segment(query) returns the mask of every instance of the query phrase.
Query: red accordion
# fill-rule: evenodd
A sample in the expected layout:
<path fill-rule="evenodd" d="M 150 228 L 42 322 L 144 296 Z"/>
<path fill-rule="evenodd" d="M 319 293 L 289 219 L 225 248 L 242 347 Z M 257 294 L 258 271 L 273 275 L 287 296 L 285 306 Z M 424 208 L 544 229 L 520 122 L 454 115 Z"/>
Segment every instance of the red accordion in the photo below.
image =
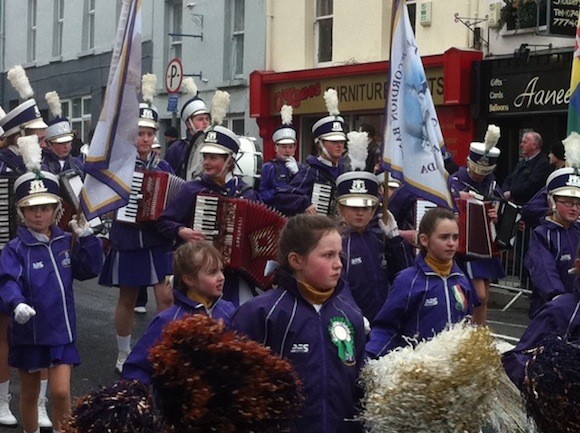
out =
<path fill-rule="evenodd" d="M 141 172 L 134 172 L 128 204 L 117 211 L 117 221 L 132 223 L 138 223 L 156 221 L 169 203 L 177 193 L 185 182 L 183 179 L 169 173 L 161 171 L 145 171 Z"/>
<path fill-rule="evenodd" d="M 493 202 L 485 202 L 475 199 L 467 199 L 459 198 L 456 201 L 459 212 L 459 242 L 458 253 L 464 255 L 469 258 L 489 258 L 500 255 L 499 249 L 495 241 L 496 235 L 495 224 L 488 218 L 488 210 L 494 206 Z"/>
<path fill-rule="evenodd" d="M 245 274 L 253 283 L 262 288 L 270 287 L 272 277 L 263 275 L 268 260 L 277 260 L 279 234 L 287 220 L 278 212 L 261 203 L 244 199 L 205 194 L 198 194 L 196 198 L 195 212 L 192 224 L 193 229 L 203 232 L 223 256 L 226 268 L 238 270 Z"/>

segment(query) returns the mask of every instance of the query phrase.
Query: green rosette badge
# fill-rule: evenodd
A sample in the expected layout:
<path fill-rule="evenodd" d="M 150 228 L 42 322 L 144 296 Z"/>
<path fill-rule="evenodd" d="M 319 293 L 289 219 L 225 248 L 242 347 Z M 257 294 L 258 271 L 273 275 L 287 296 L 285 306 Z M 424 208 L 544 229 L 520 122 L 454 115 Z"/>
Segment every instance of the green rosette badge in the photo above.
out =
<path fill-rule="evenodd" d="M 338 357 L 347 365 L 354 365 L 356 361 L 354 350 L 354 343 L 355 331 L 350 321 L 344 317 L 335 317 L 331 319 L 328 328 L 331 340 L 338 348 Z"/>

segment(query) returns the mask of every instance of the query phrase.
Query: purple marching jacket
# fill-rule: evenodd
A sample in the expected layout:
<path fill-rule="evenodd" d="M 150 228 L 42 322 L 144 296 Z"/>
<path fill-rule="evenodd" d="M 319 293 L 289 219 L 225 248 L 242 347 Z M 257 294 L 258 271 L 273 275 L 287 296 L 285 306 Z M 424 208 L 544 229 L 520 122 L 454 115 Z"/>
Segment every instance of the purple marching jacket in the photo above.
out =
<path fill-rule="evenodd" d="M 574 275 L 567 272 L 574 267 L 577 246 L 580 240 L 580 223 L 574 222 L 567 230 L 559 224 L 547 219 L 543 219 L 540 225 L 533 231 L 528 250 L 524 263 L 528 270 L 534 286 L 531 298 L 530 317 L 534 316 L 544 304 L 560 294 L 571 292 L 574 286 Z"/>
<path fill-rule="evenodd" d="M 35 309 L 36 313 L 28 322 L 22 325 L 12 321 L 9 333 L 10 345 L 36 345 L 57 346 L 73 343 L 76 339 L 76 317 L 73 292 L 73 279 L 84 280 L 96 277 L 101 271 L 103 261 L 101 241 L 93 235 L 81 238 L 75 246 L 75 250 L 71 251 L 71 235 L 52 224 L 51 229 L 51 237 L 48 243 L 41 242 L 25 227 L 18 227 L 18 237 L 8 243 L 0 256 L 0 295 L 3 313 L 11 315 L 15 307 L 21 303 L 26 303 Z"/>
<path fill-rule="evenodd" d="M 234 305 L 227 301 L 219 299 L 209 310 L 202 304 L 190 299 L 180 291 L 173 290 L 174 304 L 169 308 L 157 314 L 143 335 L 132 350 L 123 367 L 122 375 L 123 379 L 136 379 L 146 384 L 150 384 L 153 371 L 152 365 L 149 360 L 149 350 L 157 341 L 160 337 L 166 325 L 171 322 L 182 318 L 187 315 L 198 314 L 205 314 L 212 318 L 223 320 L 225 324 L 229 326 L 232 315 L 233 316 L 235 309 Z"/>
<path fill-rule="evenodd" d="M 312 194 L 314 182 L 332 186 L 334 189 L 336 185 L 336 180 L 339 175 L 345 172 L 344 162 L 341 160 L 336 167 L 328 165 L 323 162 L 317 157 L 313 156 L 308 156 L 306 165 L 302 167 L 287 186 L 280 188 L 272 198 L 270 204 L 283 213 L 288 216 L 304 213 L 306 209 L 312 205 Z"/>
<path fill-rule="evenodd" d="M 397 276 L 390 294 L 373 322 L 369 341 L 366 346 L 367 354 L 374 358 L 382 356 L 398 347 L 410 344 L 405 341 L 405 337 L 419 341 L 432 338 L 436 334 L 445 329 L 448 324 L 460 322 L 467 316 L 472 315 L 473 307 L 477 302 L 477 297 L 470 281 L 455 263 L 448 278 L 440 276 L 426 264 L 423 252 L 417 255 L 415 265 L 403 271 Z"/>
<path fill-rule="evenodd" d="M 241 332 L 286 358 L 292 363 L 303 383 L 304 394 L 306 398 L 301 417 L 297 420 L 293 431 L 303 433 L 342 433 L 360 431 L 357 423 L 351 421 L 355 415 L 355 409 L 358 399 L 357 379 L 365 357 L 364 353 L 365 335 L 362 315 L 351 296 L 350 292 L 341 279 L 332 297 L 323 304 L 319 312 L 300 295 L 297 280 L 284 269 L 278 269 L 279 288 L 268 291 L 240 306 L 232 320 L 232 328 Z M 333 342 L 330 331 L 332 324 L 350 325 L 350 337 L 354 340 L 352 361 L 347 363 L 340 359 L 337 343 Z"/>
<path fill-rule="evenodd" d="M 294 177 L 290 171 L 286 166 L 284 160 L 279 159 L 275 159 L 263 165 L 261 174 L 260 175 L 260 179 L 259 196 L 262 201 L 267 204 L 271 204 L 273 198 L 278 190 L 285 188 L 292 179 Z"/>

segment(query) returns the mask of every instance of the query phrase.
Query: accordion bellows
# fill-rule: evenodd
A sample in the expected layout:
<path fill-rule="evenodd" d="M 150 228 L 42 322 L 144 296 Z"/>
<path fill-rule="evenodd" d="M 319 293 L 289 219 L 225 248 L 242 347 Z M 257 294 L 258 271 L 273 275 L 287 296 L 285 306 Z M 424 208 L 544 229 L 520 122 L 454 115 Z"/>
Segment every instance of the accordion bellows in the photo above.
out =
<path fill-rule="evenodd" d="M 197 194 L 192 228 L 203 232 L 222 255 L 227 268 L 238 270 L 251 279 L 253 283 L 262 288 L 270 287 L 272 276 L 263 275 L 267 261 L 277 259 L 278 244 L 280 232 L 287 220 L 278 212 L 261 203 L 239 198 L 233 198 L 207 194 Z"/>

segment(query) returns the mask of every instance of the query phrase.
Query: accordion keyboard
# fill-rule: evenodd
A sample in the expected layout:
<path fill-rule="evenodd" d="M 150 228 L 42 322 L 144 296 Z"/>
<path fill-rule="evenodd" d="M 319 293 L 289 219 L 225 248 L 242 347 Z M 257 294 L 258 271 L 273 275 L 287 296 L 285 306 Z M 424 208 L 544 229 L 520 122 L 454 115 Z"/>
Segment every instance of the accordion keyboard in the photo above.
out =
<path fill-rule="evenodd" d="M 318 183 L 314 183 L 313 187 L 311 203 L 315 206 L 318 213 L 325 215 L 329 215 L 331 212 L 331 203 L 333 199 L 333 187 L 330 185 Z"/>
<path fill-rule="evenodd" d="M 197 195 L 196 200 L 195 213 L 193 223 L 193 230 L 200 231 L 206 236 L 208 240 L 213 241 L 219 232 L 217 219 L 218 215 L 219 197 L 215 196 Z"/>
<path fill-rule="evenodd" d="M 144 173 L 140 172 L 134 172 L 131 186 L 131 190 L 128 204 L 118 209 L 117 214 L 117 220 L 122 222 L 137 223 L 137 217 L 139 202 L 143 197 L 141 190 L 143 182 Z"/>

